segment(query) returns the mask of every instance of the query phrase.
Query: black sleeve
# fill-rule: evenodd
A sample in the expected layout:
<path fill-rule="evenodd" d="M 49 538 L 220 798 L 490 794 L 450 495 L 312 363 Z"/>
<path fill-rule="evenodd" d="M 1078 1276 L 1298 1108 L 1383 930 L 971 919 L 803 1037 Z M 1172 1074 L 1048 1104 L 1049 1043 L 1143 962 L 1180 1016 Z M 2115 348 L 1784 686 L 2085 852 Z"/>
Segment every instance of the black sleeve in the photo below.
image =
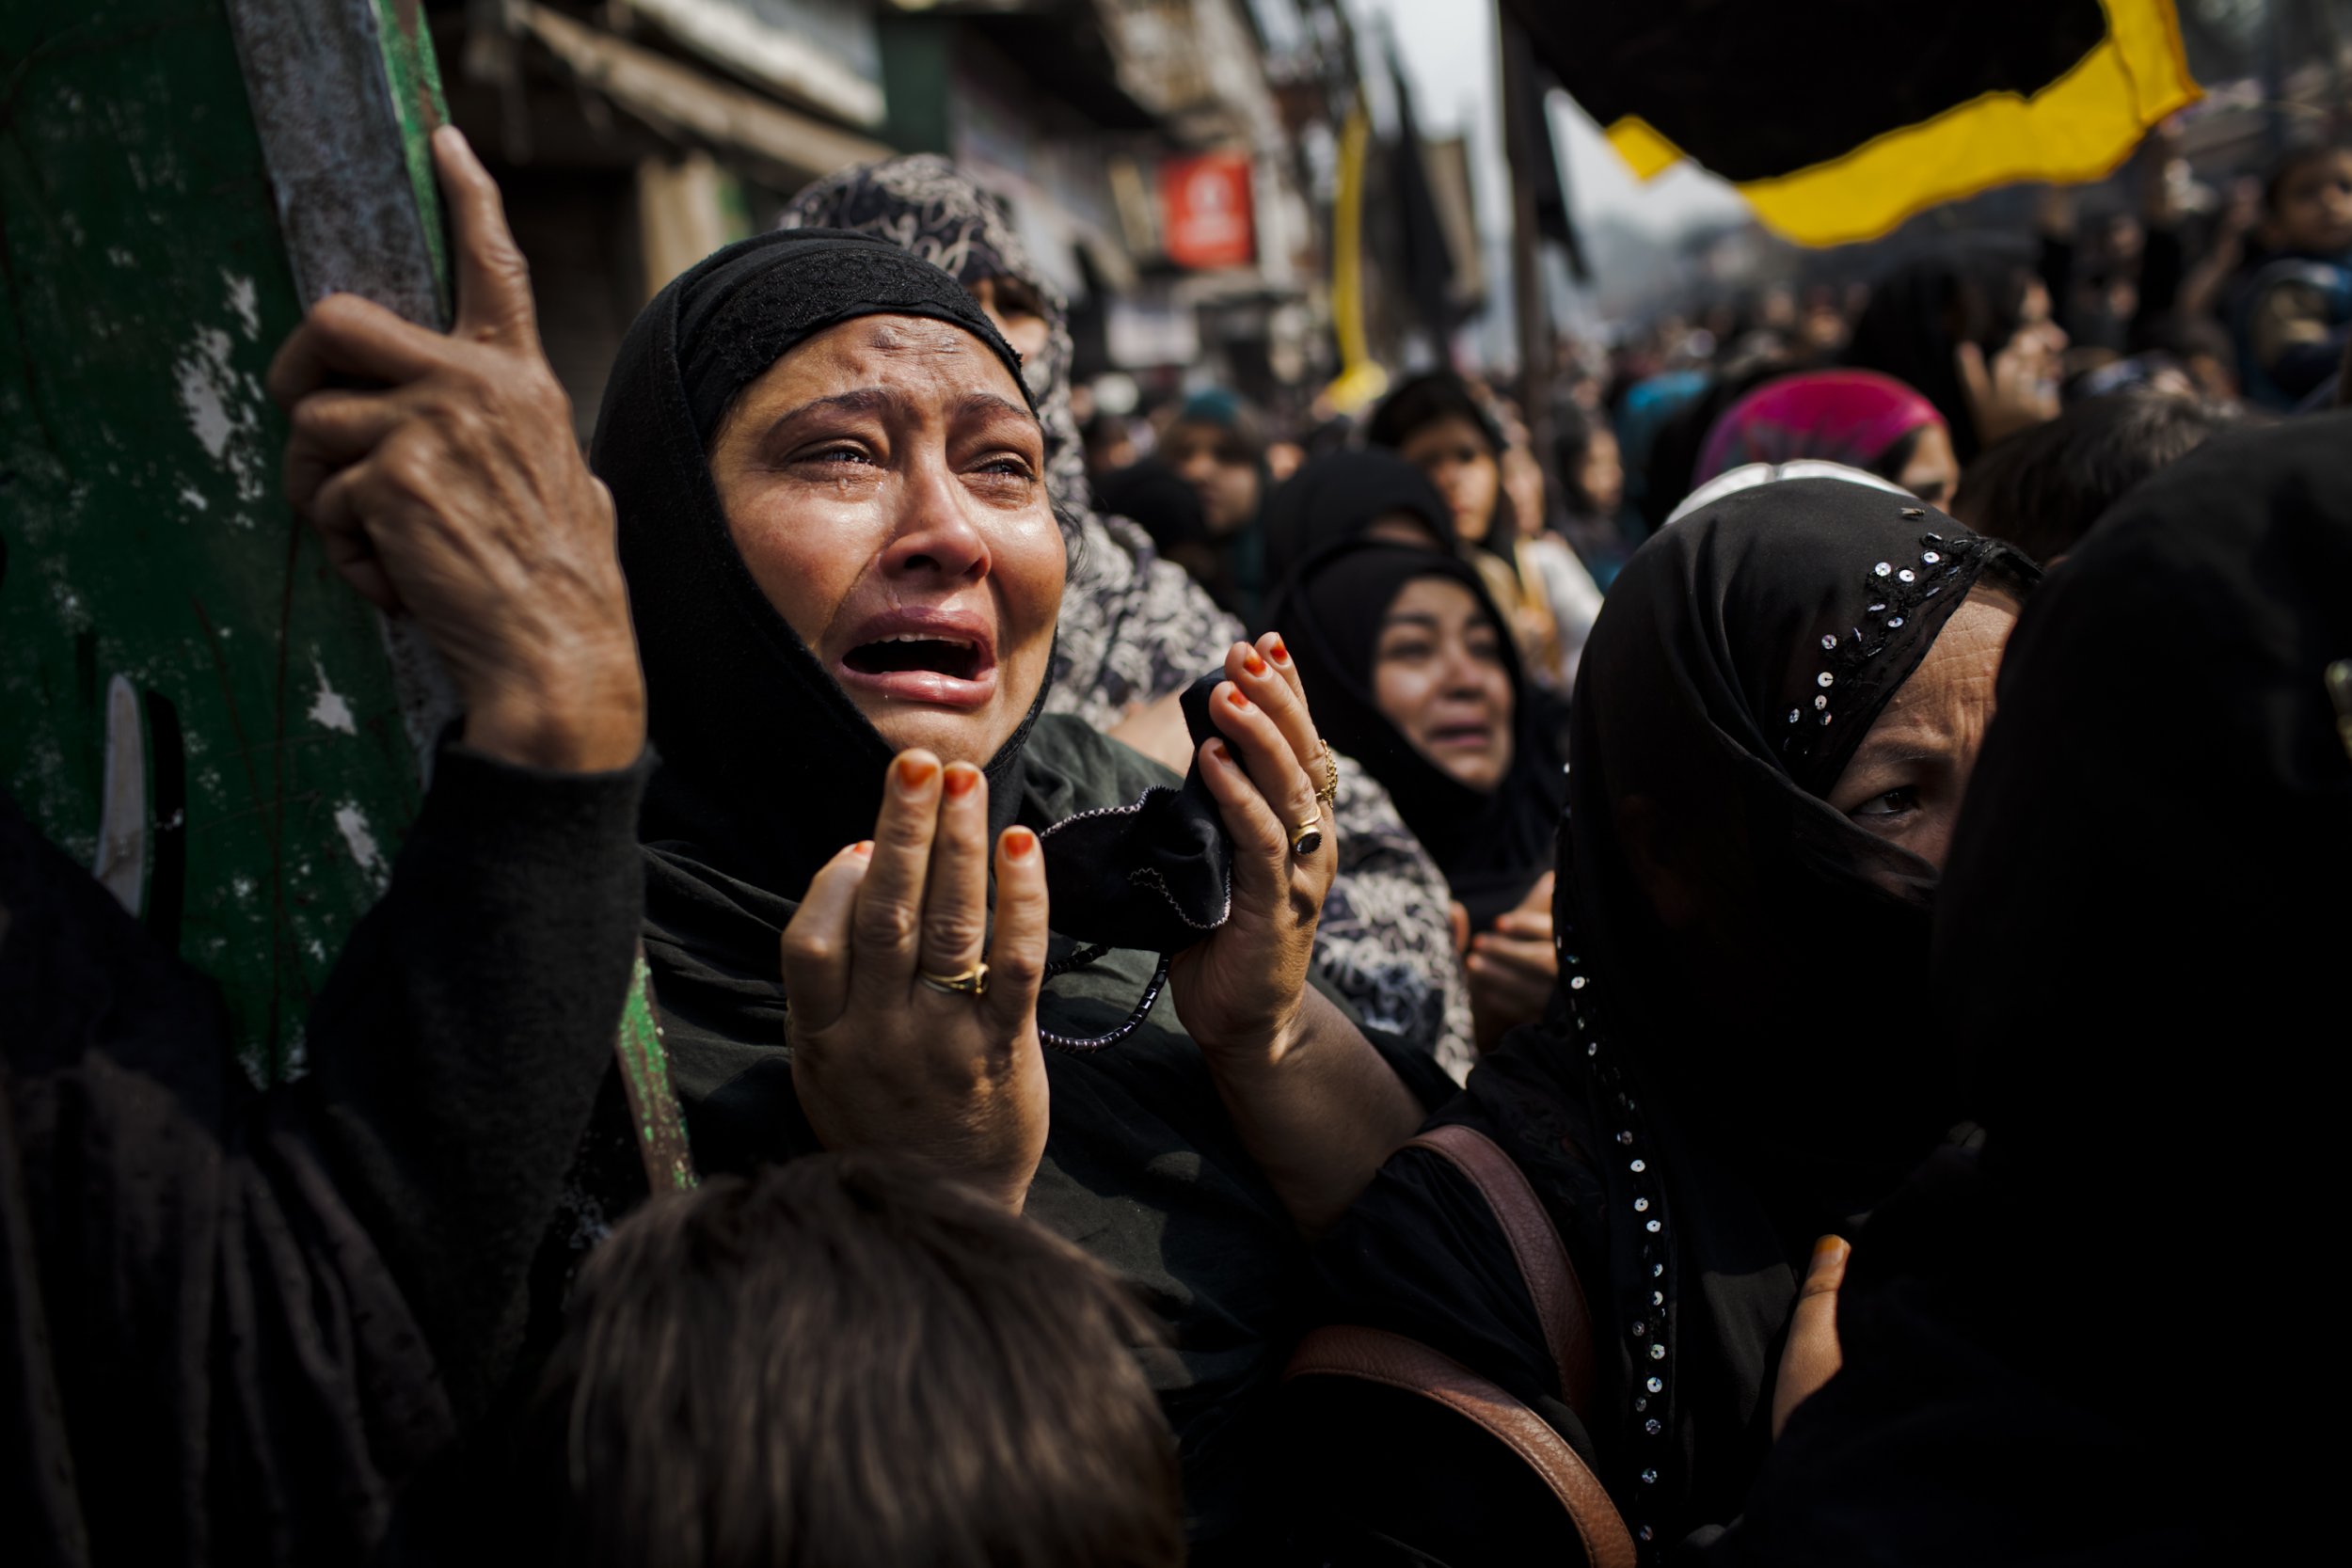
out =
<path fill-rule="evenodd" d="M 263 1564 L 364 1560 L 383 1533 L 401 1488 L 453 1444 L 498 1371 L 532 1257 L 610 1053 L 639 918 L 635 811 L 646 766 L 606 776 L 541 775 L 448 751 L 384 899 L 355 932 L 311 1019 L 308 1078 L 257 1092 L 235 1057 L 216 987 L 164 948 L 0 795 L 0 1513 L 62 1562 L 215 1561 Z"/>
<path fill-rule="evenodd" d="M 529 1270 L 611 1058 L 638 941 L 644 890 L 635 818 L 651 760 L 608 774 L 566 774 L 513 767 L 455 745 L 442 750 L 426 802 L 399 855 L 388 894 L 353 933 L 309 1021 L 309 1075 L 295 1088 L 330 1167 L 421 1323 L 461 1418 L 485 1405 L 523 1330 Z"/>

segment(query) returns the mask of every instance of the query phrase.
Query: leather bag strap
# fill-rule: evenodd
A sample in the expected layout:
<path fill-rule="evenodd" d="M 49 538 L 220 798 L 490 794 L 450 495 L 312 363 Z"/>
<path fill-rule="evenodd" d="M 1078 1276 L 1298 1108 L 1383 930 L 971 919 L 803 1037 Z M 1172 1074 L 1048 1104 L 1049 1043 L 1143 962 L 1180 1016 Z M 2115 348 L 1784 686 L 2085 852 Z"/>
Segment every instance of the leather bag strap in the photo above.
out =
<path fill-rule="evenodd" d="M 1549 1488 L 1569 1517 L 1591 1568 L 1635 1568 L 1636 1555 L 1630 1535 L 1601 1483 L 1571 1446 L 1533 1411 L 1502 1389 L 1440 1353 L 1411 1338 L 1370 1327 L 1342 1324 L 1314 1330 L 1300 1342 L 1285 1377 L 1338 1376 L 1377 1384 L 1438 1402 L 1473 1423 L 1512 1449 Z"/>
<path fill-rule="evenodd" d="M 1487 1136 L 1469 1126 L 1451 1123 L 1419 1135 L 1403 1147 L 1425 1148 L 1450 1161 L 1481 1193 L 1494 1214 L 1513 1252 L 1536 1311 L 1565 1402 L 1581 1417 L 1590 1416 L 1595 1384 L 1595 1349 L 1588 1304 L 1568 1255 L 1550 1216 L 1517 1163 Z"/>

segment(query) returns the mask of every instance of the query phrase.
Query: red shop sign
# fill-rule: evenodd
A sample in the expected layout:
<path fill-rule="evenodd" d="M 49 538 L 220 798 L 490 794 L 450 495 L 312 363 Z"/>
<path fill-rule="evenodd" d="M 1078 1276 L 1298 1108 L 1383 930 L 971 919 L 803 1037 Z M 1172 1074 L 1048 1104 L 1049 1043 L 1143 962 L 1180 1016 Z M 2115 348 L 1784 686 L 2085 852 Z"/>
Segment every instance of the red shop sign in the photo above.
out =
<path fill-rule="evenodd" d="M 1169 261 L 1187 269 L 1209 269 L 1244 266 L 1254 261 L 1251 163 L 1247 153 L 1218 152 L 1165 159 L 1159 168 L 1165 220 L 1165 250 Z"/>

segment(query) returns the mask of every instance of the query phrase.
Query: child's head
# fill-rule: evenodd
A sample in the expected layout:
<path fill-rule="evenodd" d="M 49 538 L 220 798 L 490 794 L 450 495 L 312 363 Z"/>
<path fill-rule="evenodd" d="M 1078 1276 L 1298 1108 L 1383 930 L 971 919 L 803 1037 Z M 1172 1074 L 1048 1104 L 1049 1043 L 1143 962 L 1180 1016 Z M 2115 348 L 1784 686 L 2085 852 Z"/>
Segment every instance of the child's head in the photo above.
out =
<path fill-rule="evenodd" d="M 1134 1350 L 1157 1338 L 1148 1317 L 1109 1273 L 1068 1243 L 914 1165 L 867 1154 L 818 1155 L 655 1201 L 616 1228 L 584 1271 L 541 1402 L 541 1463 L 560 1454 L 561 1561 L 587 1568 L 1174 1568 L 1184 1555 L 1173 1445 Z"/>
<path fill-rule="evenodd" d="M 2288 151 L 2275 166 L 2265 187 L 2265 224 L 2267 240 L 2277 249 L 2325 256 L 2352 249 L 2352 149 L 2313 144 Z"/>

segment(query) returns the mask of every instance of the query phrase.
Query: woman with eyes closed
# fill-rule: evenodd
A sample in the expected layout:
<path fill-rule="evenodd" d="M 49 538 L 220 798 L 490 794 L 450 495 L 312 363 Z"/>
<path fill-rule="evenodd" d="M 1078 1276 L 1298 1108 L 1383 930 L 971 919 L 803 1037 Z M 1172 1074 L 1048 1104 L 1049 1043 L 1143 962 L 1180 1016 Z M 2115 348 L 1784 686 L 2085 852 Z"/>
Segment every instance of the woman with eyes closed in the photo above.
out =
<path fill-rule="evenodd" d="M 1480 1050 L 1490 1049 L 1508 1029 L 1540 1015 L 1556 978 L 1549 882 L 1565 779 L 1550 744 L 1531 717 L 1518 658 L 1476 568 L 1455 557 L 1363 535 L 1302 564 L 1279 594 L 1273 611 L 1314 701 L 1323 733 L 1382 782 L 1410 828 L 1447 875 Z"/>
<path fill-rule="evenodd" d="M 1438 1117 L 1484 1132 L 1524 1171 L 1565 1243 L 1590 1311 L 1597 1375 L 1581 1408 L 1565 1402 L 1537 1313 L 1492 1212 L 1442 1156 L 1401 1150 L 1321 1249 L 1339 1320 L 1401 1332 L 1448 1354 L 1529 1405 L 1575 1447 L 1610 1492 L 1647 1562 L 1673 1542 L 1734 1517 L 1787 1408 L 1827 1375 L 1810 1339 L 1788 1348 L 1801 1284 L 1834 1287 L 1846 1233 L 1947 1135 L 1963 1113 L 1949 1060 L 1918 1041 L 1928 981 L 1929 904 L 1993 700 L 2002 647 L 2036 570 L 2020 555 L 1902 496 L 1830 478 L 1778 482 L 1737 493 L 1665 528 L 1629 560 L 1588 643 L 1576 697 L 1557 891 L 1561 990 L 1542 1024 L 1516 1031 Z M 1469 1438 L 1416 1452 L 1411 1472 L 1375 1481 L 1437 1498 L 1475 1472 L 1481 1454 Z M 1411 1540 L 1431 1560 L 1478 1561 L 1509 1523 L 1486 1518 L 1485 1534 Z"/>

